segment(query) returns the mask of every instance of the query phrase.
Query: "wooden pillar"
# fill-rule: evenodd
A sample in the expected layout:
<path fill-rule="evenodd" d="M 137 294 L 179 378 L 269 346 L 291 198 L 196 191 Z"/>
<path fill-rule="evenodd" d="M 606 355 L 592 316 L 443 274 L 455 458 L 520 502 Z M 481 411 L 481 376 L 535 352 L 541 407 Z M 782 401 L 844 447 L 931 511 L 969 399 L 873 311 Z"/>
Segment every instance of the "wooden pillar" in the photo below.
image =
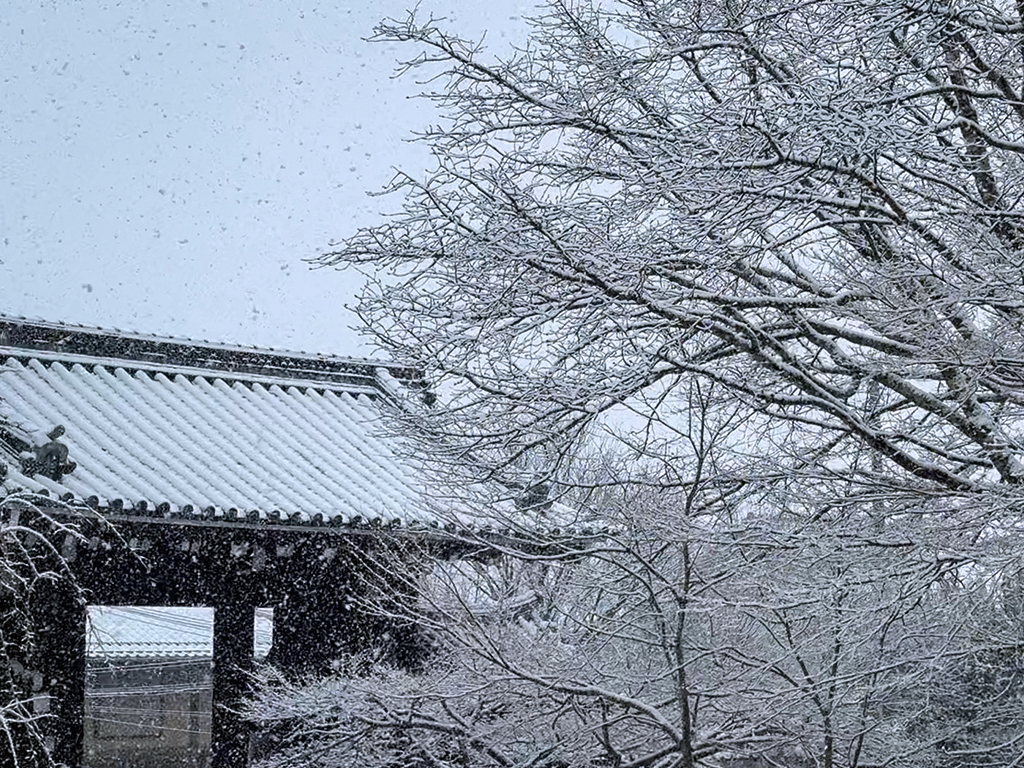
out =
<path fill-rule="evenodd" d="M 303 673 L 301 656 L 297 653 L 301 647 L 303 627 L 300 622 L 301 616 L 298 612 L 299 602 L 293 595 L 286 595 L 283 601 L 273 606 L 273 620 L 272 645 L 267 658 L 268 663 L 287 673 Z"/>
<path fill-rule="evenodd" d="M 45 736 L 56 762 L 74 768 L 82 766 L 85 698 L 86 654 L 86 606 L 72 583 L 65 580 L 48 580 L 37 585 L 32 598 L 32 611 L 36 634 L 35 667 L 40 676 L 41 688 L 34 701 L 37 713 L 46 715 L 43 721 Z"/>
<path fill-rule="evenodd" d="M 250 691 L 250 674 L 253 666 L 254 632 L 254 606 L 247 602 L 221 602 L 214 609 L 211 744 L 211 768 L 246 768 L 248 761 L 250 728 L 238 713 L 239 706 Z"/>

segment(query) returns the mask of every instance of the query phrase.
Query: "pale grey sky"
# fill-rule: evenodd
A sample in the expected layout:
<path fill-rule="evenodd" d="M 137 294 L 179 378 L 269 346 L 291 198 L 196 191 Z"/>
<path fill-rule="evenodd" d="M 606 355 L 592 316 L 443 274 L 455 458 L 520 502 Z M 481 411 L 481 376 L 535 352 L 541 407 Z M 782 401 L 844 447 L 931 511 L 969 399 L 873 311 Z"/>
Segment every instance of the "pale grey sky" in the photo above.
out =
<path fill-rule="evenodd" d="M 196 338 L 342 354 L 368 354 L 342 305 L 352 301 L 360 283 L 356 274 L 309 270 L 305 260 L 399 202 L 366 197 L 390 179 L 392 165 L 415 171 L 427 167 L 426 151 L 403 140 L 433 119 L 428 103 L 407 98 L 418 88 L 411 79 L 391 80 L 397 58 L 413 56 L 414 49 L 364 43 L 382 16 L 403 16 L 410 0 L 310 2 L 290 0 L 5 0 L 0 30 L 0 313 Z M 452 28 L 474 37 L 486 31 L 489 48 L 501 50 L 525 35 L 523 15 L 533 12 L 533 0 L 422 0 L 420 12 L 449 17 Z"/>

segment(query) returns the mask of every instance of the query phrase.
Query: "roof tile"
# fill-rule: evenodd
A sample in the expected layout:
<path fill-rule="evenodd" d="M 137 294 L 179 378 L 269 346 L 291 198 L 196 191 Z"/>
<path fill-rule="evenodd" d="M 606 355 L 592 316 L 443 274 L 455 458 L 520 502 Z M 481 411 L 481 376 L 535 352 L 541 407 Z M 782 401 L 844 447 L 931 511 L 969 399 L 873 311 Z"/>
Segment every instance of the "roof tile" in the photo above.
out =
<path fill-rule="evenodd" d="M 432 519 L 425 496 L 417 488 L 417 473 L 395 437 L 383 435 L 379 398 L 394 397 L 389 385 L 371 386 L 382 370 L 375 364 L 339 360 L 335 371 L 329 358 L 316 358 L 315 381 L 307 373 L 309 355 L 292 360 L 273 352 L 275 376 L 230 372 L 230 350 L 212 346 L 217 355 L 217 368 L 185 367 L 180 360 L 115 359 L 108 352 L 119 349 L 115 339 L 101 344 L 104 357 L 90 357 L 86 349 L 0 348 L 0 402 L 20 439 L 36 446 L 46 443 L 45 433 L 60 423 L 67 428 L 62 440 L 77 468 L 57 482 L 38 474 L 29 479 L 17 471 L 17 459 L 9 445 L 11 469 L 6 484 L 59 496 L 71 493 L 75 500 L 157 516 L 190 515 L 229 519 L 295 522 L 372 520 L 418 522 Z M 180 353 L 186 344 L 175 341 L 166 345 Z M 196 348 L 195 360 L 205 360 L 207 350 Z M 301 373 L 287 377 L 291 364 Z M 357 382 L 351 372 L 361 365 Z"/>

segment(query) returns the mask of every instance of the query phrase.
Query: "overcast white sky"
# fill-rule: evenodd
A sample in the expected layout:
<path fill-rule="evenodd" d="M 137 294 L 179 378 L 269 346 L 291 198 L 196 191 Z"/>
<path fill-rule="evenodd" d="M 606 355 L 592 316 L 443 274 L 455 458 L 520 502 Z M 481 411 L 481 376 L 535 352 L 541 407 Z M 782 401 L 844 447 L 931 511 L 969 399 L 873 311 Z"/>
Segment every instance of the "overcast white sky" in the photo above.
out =
<path fill-rule="evenodd" d="M 393 165 L 414 171 L 427 167 L 426 151 L 403 140 L 433 119 L 428 103 L 407 98 L 417 90 L 412 79 L 391 80 L 396 59 L 412 56 L 416 50 L 363 42 L 383 16 L 403 16 L 410 0 L 338 1 L 317 5 L 303 0 L 3 0 L 0 31 L 0 313 L 170 335 L 361 356 L 371 352 L 349 327 L 356 321 L 344 308 L 358 291 L 358 275 L 311 269 L 302 262 L 399 202 L 366 197 L 391 179 Z M 449 17 L 453 29 L 473 37 L 486 31 L 489 48 L 500 50 L 526 35 L 522 16 L 533 11 L 534 0 L 422 0 L 420 12 Z"/>

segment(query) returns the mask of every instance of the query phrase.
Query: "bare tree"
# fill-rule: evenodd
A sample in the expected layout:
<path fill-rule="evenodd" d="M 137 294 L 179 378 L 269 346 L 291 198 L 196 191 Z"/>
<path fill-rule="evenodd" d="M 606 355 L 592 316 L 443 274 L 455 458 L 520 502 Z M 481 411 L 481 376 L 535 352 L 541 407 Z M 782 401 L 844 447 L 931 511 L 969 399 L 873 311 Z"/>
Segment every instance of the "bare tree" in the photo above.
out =
<path fill-rule="evenodd" d="M 512 526 L 562 492 L 582 512 L 613 521 L 615 533 L 560 570 L 569 583 L 552 596 L 551 644 L 570 653 L 521 662 L 489 635 L 510 622 L 482 623 L 472 606 L 440 612 L 428 596 L 416 610 L 468 658 L 485 661 L 493 680 L 527 688 L 553 707 L 504 731 L 455 707 L 445 720 L 441 688 L 409 695 L 453 730 L 487 764 L 524 764 L 514 733 L 544 734 L 533 764 L 690 765 L 745 759 L 830 766 L 1005 764 L 1024 736 L 1012 715 L 1021 634 L 1012 584 L 1018 571 L 1024 365 L 1024 165 L 1024 24 L 1014 4 L 875 0 L 784 2 L 622 0 L 617 3 L 552 2 L 535 18 L 530 43 L 503 61 L 415 16 L 379 26 L 377 38 L 420 47 L 407 68 L 424 73 L 446 120 L 427 135 L 438 169 L 421 179 L 399 174 L 392 188 L 404 201 L 400 214 L 339 244 L 322 262 L 359 265 L 382 275 L 359 305 L 367 326 L 385 350 L 422 364 L 442 397 L 432 407 L 406 410 L 405 429 L 464 483 L 496 479 L 522 502 L 505 521 Z M 942 690 L 951 702 L 980 665 L 1003 665 L 974 700 L 998 702 L 1001 714 L 972 732 L 966 708 L 955 715 L 923 694 Z M 570 466 L 595 440 L 616 470 L 575 475 Z M 459 763 L 424 744 L 426 764 Z M 564 525 L 550 509 L 532 524 Z"/>
<path fill-rule="evenodd" d="M 792 430 L 788 442 L 801 462 L 822 464 L 848 446 L 869 448 L 913 498 L 932 492 L 963 501 L 1009 494 L 1022 475 L 1015 432 L 1021 395 L 1021 175 L 1020 21 L 1010 6 L 930 2 L 693 3 L 631 1 L 608 7 L 555 2 L 535 22 L 530 44 L 509 61 L 485 61 L 476 47 L 413 19 L 379 27 L 378 39 L 419 44 L 425 52 L 408 66 L 427 69 L 444 88 L 430 94 L 449 119 L 427 136 L 440 166 L 423 180 L 399 175 L 393 189 L 404 196 L 404 213 L 380 227 L 361 232 L 324 257 L 324 264 L 364 264 L 388 276 L 361 303 L 362 317 L 384 348 L 424 364 L 451 401 L 432 415 L 431 426 L 478 449 L 518 450 L 578 433 L 606 413 L 647 402 L 644 419 L 657 422 L 665 396 L 697 377 L 726 387 L 757 421 Z M 876 482 L 870 460 L 851 475 L 862 487 Z"/>
<path fill-rule="evenodd" d="M 383 576 L 368 586 L 365 608 L 425 627 L 435 646 L 431 662 L 415 674 L 383 666 L 371 658 L 349 660 L 339 681 L 295 683 L 270 675 L 250 715 L 280 732 L 283 746 L 266 765 L 576 766 L 745 766 L 1000 765 L 1024 733 L 1014 717 L 1019 640 L 991 594 L 992 573 L 965 574 L 960 558 L 936 553 L 939 530 L 914 521 L 888 521 L 883 535 L 872 509 L 814 516 L 771 503 L 771 493 L 737 490 L 730 444 L 742 426 L 734 410 L 723 415 L 716 396 L 695 386 L 688 407 L 689 470 L 664 478 L 631 475 L 618 461 L 595 472 L 589 497 L 608 529 L 559 541 L 555 547 L 527 549 L 480 540 L 478 558 L 449 562 L 403 548 L 391 563 L 368 563 L 363 572 Z M 980 660 L 994 667 L 991 683 L 974 674 Z M 991 707 L 984 718 L 971 716 L 971 708 Z M 957 751 L 973 755 L 973 762 L 956 761 Z M 408 567 L 426 561 L 429 573 Z"/>
<path fill-rule="evenodd" d="M 53 619 L 46 611 L 59 610 L 68 603 L 54 603 L 54 596 L 59 595 L 72 602 L 84 603 L 84 599 L 65 559 L 54 543 L 66 537 L 81 537 L 72 519 L 59 519 L 53 512 L 53 500 L 40 497 L 30 492 L 20 491 L 0 494 L 0 763 L 18 768 L 43 768 L 57 764 L 47 743 L 46 732 L 55 713 L 41 712 L 35 700 L 49 685 L 44 677 L 51 664 L 60 662 L 45 657 L 46 651 L 39 642 L 39 635 Z"/>

